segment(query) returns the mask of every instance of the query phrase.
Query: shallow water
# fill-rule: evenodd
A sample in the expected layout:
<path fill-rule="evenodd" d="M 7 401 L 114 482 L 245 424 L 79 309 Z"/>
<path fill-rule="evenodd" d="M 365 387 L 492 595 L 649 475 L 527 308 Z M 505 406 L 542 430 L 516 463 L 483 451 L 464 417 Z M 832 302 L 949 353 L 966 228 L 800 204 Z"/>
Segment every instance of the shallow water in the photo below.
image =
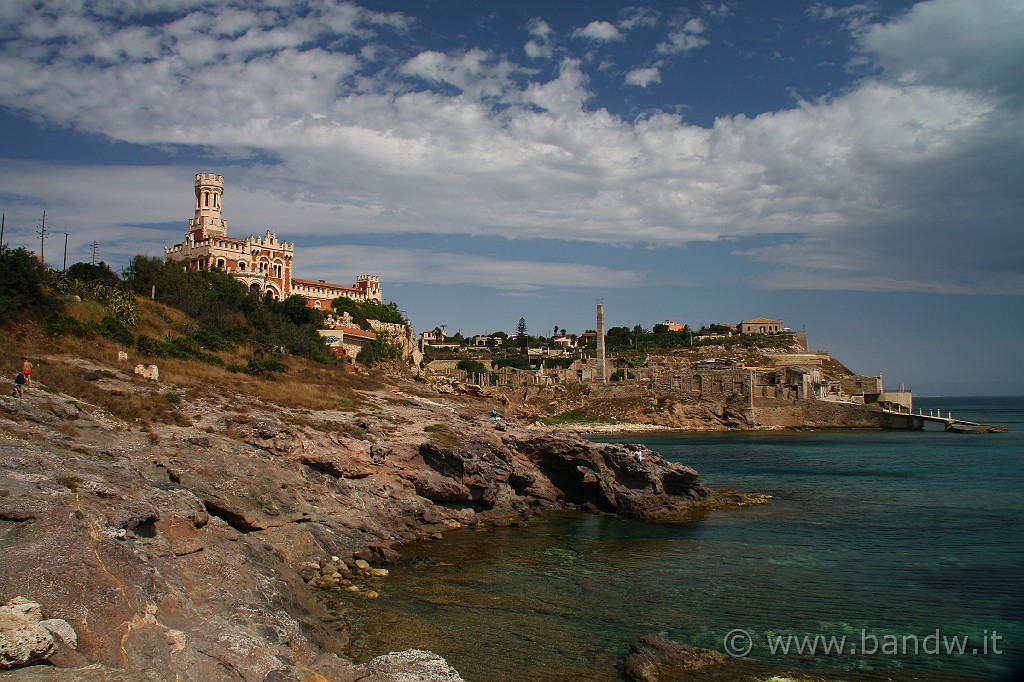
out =
<path fill-rule="evenodd" d="M 880 669 L 900 667 L 994 679 L 1017 667 L 1024 639 L 1024 399 L 945 399 L 940 406 L 963 418 L 1005 424 L 1012 433 L 976 435 L 894 431 L 635 436 L 599 440 L 645 444 L 670 459 L 695 467 L 710 486 L 770 493 L 776 499 L 768 506 L 715 512 L 694 524 L 667 526 L 585 514 L 554 514 L 526 528 L 491 528 L 450 533 L 443 541 L 416 544 L 380 585 L 381 598 L 347 610 L 350 656 L 358 661 L 396 649 L 419 647 L 442 653 L 468 680 L 619 680 L 614 666 L 633 640 L 655 631 L 676 640 L 721 651 L 728 632 L 741 629 L 750 636 L 751 657 L 789 669 Z M 772 638 L 786 635 L 846 638 L 842 656 L 815 657 L 771 652 Z"/>

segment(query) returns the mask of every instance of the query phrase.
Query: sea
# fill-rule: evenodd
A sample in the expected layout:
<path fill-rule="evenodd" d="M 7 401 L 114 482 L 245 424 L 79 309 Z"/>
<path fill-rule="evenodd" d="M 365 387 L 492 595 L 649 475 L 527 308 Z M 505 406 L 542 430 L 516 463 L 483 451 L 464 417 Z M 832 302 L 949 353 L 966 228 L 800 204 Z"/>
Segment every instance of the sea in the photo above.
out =
<path fill-rule="evenodd" d="M 915 408 L 1008 427 L 1009 433 L 983 434 L 873 430 L 636 434 L 594 440 L 645 445 L 670 460 L 693 467 L 710 487 L 770 494 L 768 505 L 716 511 L 685 525 L 665 525 L 584 513 L 557 513 L 534 520 L 527 527 L 466 529 L 404 548 L 403 559 L 377 587 L 381 597 L 370 602 L 348 594 L 338 606 L 347 633 L 346 654 L 355 661 L 410 647 L 441 653 L 468 682 L 591 680 L 613 682 L 621 679 L 616 665 L 632 643 L 649 633 L 761 663 L 772 669 L 822 674 L 837 679 L 874 671 L 926 679 L 1014 680 L 1024 669 L 1024 397 L 916 398 Z"/>

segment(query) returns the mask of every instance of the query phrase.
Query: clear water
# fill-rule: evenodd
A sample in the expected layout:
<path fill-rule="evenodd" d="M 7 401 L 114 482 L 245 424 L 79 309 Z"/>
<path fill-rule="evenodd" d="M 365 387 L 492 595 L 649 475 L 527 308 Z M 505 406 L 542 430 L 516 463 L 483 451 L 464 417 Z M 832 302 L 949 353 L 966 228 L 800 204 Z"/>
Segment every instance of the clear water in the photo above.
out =
<path fill-rule="evenodd" d="M 888 431 L 635 436 L 602 440 L 646 444 L 667 458 L 695 467 L 712 487 L 762 492 L 776 496 L 768 506 L 714 512 L 695 524 L 667 526 L 585 514 L 554 514 L 523 528 L 493 528 L 452 532 L 443 540 L 407 547 L 407 561 L 379 584 L 380 599 L 346 608 L 350 656 L 359 661 L 396 649 L 419 647 L 442 653 L 468 680 L 619 680 L 614 666 L 633 640 L 656 631 L 674 640 L 723 651 L 723 638 L 735 628 L 748 632 L 753 645 L 750 657 L 787 670 L 862 670 L 902 668 L 982 679 L 1008 678 L 1022 663 L 1024 636 L 1024 398 L 960 398 L 916 403 L 953 411 L 954 416 L 1008 426 L 1011 433 L 979 435 Z M 767 638 L 787 635 L 848 638 L 842 656 L 773 655 Z M 951 637 L 969 638 L 963 656 L 956 653 Z M 869 655 L 858 653 L 874 642 L 877 650 Z M 948 654 L 940 637 L 954 647 Z"/>

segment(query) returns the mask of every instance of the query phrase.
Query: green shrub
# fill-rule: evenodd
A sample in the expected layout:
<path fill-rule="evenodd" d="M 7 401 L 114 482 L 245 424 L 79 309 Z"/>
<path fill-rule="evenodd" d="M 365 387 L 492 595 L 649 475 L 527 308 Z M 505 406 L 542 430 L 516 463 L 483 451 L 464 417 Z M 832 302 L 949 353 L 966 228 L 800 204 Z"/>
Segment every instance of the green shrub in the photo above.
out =
<path fill-rule="evenodd" d="M 44 329 L 46 334 L 50 336 L 57 337 L 69 335 L 84 336 L 89 336 L 90 332 L 89 328 L 74 318 L 71 317 L 59 310 L 55 310 L 48 315 L 45 321 Z"/>
<path fill-rule="evenodd" d="M 121 321 L 107 314 L 95 328 L 101 335 L 125 346 L 132 346 L 135 342 L 134 336 L 125 324 Z"/>

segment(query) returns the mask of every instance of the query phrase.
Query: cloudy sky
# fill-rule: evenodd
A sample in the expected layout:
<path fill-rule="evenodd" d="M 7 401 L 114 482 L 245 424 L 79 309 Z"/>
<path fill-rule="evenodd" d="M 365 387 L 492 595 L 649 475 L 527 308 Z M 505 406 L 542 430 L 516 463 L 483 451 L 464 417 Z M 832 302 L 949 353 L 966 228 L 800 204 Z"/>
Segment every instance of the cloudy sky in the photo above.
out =
<path fill-rule="evenodd" d="M 7 244 L 39 249 L 38 224 L 47 211 L 46 261 L 59 268 L 68 232 L 68 263 L 88 259 L 94 241 L 101 259 L 119 268 L 136 254 L 163 255 L 162 246 L 180 242 L 191 216 L 195 172 L 225 175 L 224 213 L 233 237 L 272 230 L 296 245 L 296 275 L 352 284 L 358 274 L 379 274 L 386 299 L 396 301 L 419 331 L 440 324 L 467 334 L 513 330 L 522 316 L 533 334 L 593 328 L 595 303 L 604 302 L 609 325 L 651 325 L 669 319 L 694 325 L 767 316 L 808 331 L 812 346 L 829 350 L 853 369 L 925 393 L 1024 392 L 1024 4 L 1017 0 L 871 0 L 849 4 L 785 0 L 613 2 L 451 0 L 350 2 L 274 0 L 7 0 L 0 5 L 0 194 Z"/>

